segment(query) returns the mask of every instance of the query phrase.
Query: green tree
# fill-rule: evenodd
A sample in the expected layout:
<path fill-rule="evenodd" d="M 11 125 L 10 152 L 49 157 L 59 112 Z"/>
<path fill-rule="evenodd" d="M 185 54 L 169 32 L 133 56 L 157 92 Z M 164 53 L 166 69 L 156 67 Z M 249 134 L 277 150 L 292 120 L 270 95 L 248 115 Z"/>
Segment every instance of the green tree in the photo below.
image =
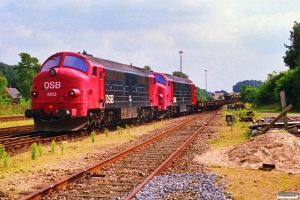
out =
<path fill-rule="evenodd" d="M 6 95 L 5 89 L 7 85 L 7 81 L 5 77 L 0 73 L 0 103 L 2 104 L 8 102 L 9 100 Z"/>
<path fill-rule="evenodd" d="M 241 85 L 240 93 L 241 99 L 243 102 L 254 103 L 256 102 L 257 95 L 259 91 L 259 88 L 258 88 L 251 86 L 247 86 L 243 85 L 242 87 Z"/>
<path fill-rule="evenodd" d="M 184 78 L 188 78 L 188 74 L 187 76 L 185 73 L 178 71 L 174 71 L 172 75 L 175 76 Z"/>
<path fill-rule="evenodd" d="M 1 93 L 5 91 L 4 90 L 7 85 L 7 81 L 5 77 L 0 73 L 0 91 Z"/>
<path fill-rule="evenodd" d="M 299 109 L 300 109 L 300 65 L 296 65 L 296 68 L 294 69 L 288 70 L 284 72 L 281 73 L 285 75 L 282 75 L 275 83 L 276 85 L 275 92 L 274 92 L 278 97 L 279 98 L 280 91 L 285 91 L 285 95 L 286 103 L 288 104 L 292 104 L 294 108 Z"/>
<path fill-rule="evenodd" d="M 222 91 L 215 91 L 215 93 L 223 93 L 225 95 L 229 95 L 229 93 L 224 90 L 220 90 Z"/>
<path fill-rule="evenodd" d="M 284 44 L 284 45 L 287 49 L 285 53 L 287 55 L 283 56 L 284 62 L 290 69 L 294 69 L 296 66 L 296 61 L 299 57 L 300 53 L 300 24 L 295 21 L 294 22 L 293 29 L 294 30 L 290 31 L 290 36 L 289 40 L 291 41 L 291 45 L 288 45 Z"/>
<path fill-rule="evenodd" d="M 6 78 L 8 83 L 7 84 L 12 86 L 14 87 L 16 86 L 12 85 L 12 81 L 14 77 L 15 78 L 16 77 L 16 73 L 13 69 L 13 66 L 8 65 L 4 63 L 0 62 L 0 73 L 2 73 L 2 75 Z"/>
<path fill-rule="evenodd" d="M 205 92 L 205 91 L 196 86 L 195 88 L 196 90 L 196 97 L 198 101 L 206 101 L 207 99 Z"/>
<path fill-rule="evenodd" d="M 214 97 L 212 96 L 207 96 L 207 100 L 214 100 Z"/>
<path fill-rule="evenodd" d="M 93 55 L 88 53 L 87 51 L 83 50 L 82 54 L 85 55 L 94 57 L 93 56 Z"/>
<path fill-rule="evenodd" d="M 34 57 L 31 57 L 31 55 L 27 53 L 20 53 L 19 55 L 21 58 L 21 62 L 18 62 L 18 65 L 15 66 L 14 69 L 17 73 L 17 77 L 12 81 L 17 84 L 17 88 L 20 92 L 25 100 L 28 100 L 30 97 L 30 93 L 32 85 L 32 80 L 33 78 L 37 73 L 39 69 L 40 65 L 38 59 Z"/>
<path fill-rule="evenodd" d="M 278 93 L 276 91 L 277 85 L 276 85 L 282 76 L 286 75 L 285 74 L 284 72 L 279 72 L 273 71 L 273 73 L 269 74 L 268 75 L 267 79 L 262 84 L 257 95 L 257 104 L 260 105 L 265 105 L 272 104 L 280 102 L 280 98 Z"/>
<path fill-rule="evenodd" d="M 151 67 L 147 65 L 146 65 L 142 68 L 148 71 L 152 71 Z"/>
<path fill-rule="evenodd" d="M 256 80 L 243 80 L 245 81 L 241 81 L 237 83 L 234 85 L 233 86 L 233 92 L 240 92 L 241 86 L 245 85 L 245 86 L 260 87 L 262 83 L 262 81 Z"/>

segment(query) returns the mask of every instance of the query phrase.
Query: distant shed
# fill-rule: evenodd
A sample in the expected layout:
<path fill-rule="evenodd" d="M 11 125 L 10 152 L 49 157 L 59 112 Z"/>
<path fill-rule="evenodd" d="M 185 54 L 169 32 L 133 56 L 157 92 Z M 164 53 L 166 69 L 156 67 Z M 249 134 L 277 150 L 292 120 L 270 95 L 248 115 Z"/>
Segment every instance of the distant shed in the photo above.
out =
<path fill-rule="evenodd" d="M 16 88 L 6 87 L 5 90 L 7 94 L 7 96 L 10 100 L 11 98 L 11 103 L 18 103 L 21 97 L 21 94 L 20 93 Z"/>
<path fill-rule="evenodd" d="M 239 93 L 230 92 L 230 93 L 227 94 L 229 95 L 224 95 L 224 98 L 227 100 L 231 99 L 235 99 L 239 98 Z"/>
<path fill-rule="evenodd" d="M 216 100 L 224 99 L 224 93 L 215 93 L 213 97 L 214 97 L 215 101 Z"/>

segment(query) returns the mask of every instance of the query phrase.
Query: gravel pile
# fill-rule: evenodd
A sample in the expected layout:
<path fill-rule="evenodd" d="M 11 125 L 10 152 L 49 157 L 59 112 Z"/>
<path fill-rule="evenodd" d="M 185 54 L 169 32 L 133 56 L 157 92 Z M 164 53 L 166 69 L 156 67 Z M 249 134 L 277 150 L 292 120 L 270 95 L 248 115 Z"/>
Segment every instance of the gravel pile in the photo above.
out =
<path fill-rule="evenodd" d="M 270 164 L 275 164 L 277 170 L 286 172 L 295 173 L 300 173 L 300 168 L 299 164 L 300 156 L 300 140 L 295 136 L 289 133 L 285 132 L 268 132 L 268 133 L 255 137 L 246 142 L 239 145 L 228 151 L 227 150 L 227 155 L 230 161 L 235 164 L 242 167 L 248 167 L 252 168 L 257 169 L 262 166 L 263 163 Z"/>
<path fill-rule="evenodd" d="M 145 200 L 150 199 L 148 200 L 159 199 L 163 200 L 172 199 L 199 199 L 216 200 L 214 199 L 222 200 L 231 199 L 230 193 L 225 195 L 222 190 L 225 188 L 222 183 L 216 184 L 216 179 L 217 175 L 209 173 L 204 174 L 200 173 L 195 174 L 177 174 L 157 176 L 152 179 L 140 192 L 136 194 L 133 200 L 141 199 Z"/>

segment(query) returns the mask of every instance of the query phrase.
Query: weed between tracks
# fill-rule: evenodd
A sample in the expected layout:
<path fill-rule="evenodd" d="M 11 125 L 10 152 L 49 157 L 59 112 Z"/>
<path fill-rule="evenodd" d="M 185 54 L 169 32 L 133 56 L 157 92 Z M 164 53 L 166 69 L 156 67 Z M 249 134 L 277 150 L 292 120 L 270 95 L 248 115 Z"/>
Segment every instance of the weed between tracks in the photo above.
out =
<path fill-rule="evenodd" d="M 250 169 L 229 167 L 225 166 L 220 166 L 215 164 L 213 165 L 209 165 L 209 167 L 212 171 L 225 177 L 226 184 L 227 190 L 233 193 L 233 199 L 249 199 L 256 200 L 269 199 L 277 199 L 275 195 L 279 192 L 296 192 L 300 193 L 299 189 L 300 183 L 300 174 L 291 174 L 280 172 L 275 170 L 271 171 L 265 171 Z M 247 124 L 245 127 L 245 124 L 237 121 L 233 124 L 232 131 L 230 126 L 224 126 L 222 130 L 219 130 L 219 136 L 217 139 L 213 139 L 207 140 L 211 147 L 210 151 L 220 150 L 223 149 L 227 150 L 239 144 L 247 141 L 249 134 L 247 134 Z M 231 114 L 235 115 L 238 111 L 234 111 L 230 113 L 224 111 L 221 116 L 221 120 L 226 123 L 225 118 L 226 114 Z"/>

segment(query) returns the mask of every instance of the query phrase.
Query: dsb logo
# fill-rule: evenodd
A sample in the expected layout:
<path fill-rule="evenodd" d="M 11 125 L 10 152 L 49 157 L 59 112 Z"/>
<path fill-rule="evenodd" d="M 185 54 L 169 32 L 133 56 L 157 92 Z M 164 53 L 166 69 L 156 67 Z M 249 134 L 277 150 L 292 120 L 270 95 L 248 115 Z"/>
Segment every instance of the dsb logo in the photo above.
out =
<path fill-rule="evenodd" d="M 51 89 L 59 89 L 61 87 L 61 83 L 59 82 L 44 82 L 44 87 L 46 90 Z"/>
<path fill-rule="evenodd" d="M 106 95 L 106 104 L 113 104 L 114 102 L 114 95 Z"/>

